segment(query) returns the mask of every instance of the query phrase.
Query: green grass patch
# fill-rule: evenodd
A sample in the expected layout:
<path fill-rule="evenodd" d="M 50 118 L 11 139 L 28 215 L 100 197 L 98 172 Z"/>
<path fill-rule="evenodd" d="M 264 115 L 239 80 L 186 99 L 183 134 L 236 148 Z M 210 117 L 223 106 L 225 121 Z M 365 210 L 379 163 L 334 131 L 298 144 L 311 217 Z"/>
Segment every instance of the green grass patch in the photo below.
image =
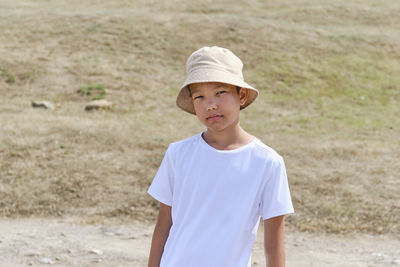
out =
<path fill-rule="evenodd" d="M 14 84 L 16 82 L 15 77 L 10 71 L 5 68 L 2 68 L 0 73 L 0 77 L 4 77 L 6 78 L 6 82 L 10 84 Z"/>
<path fill-rule="evenodd" d="M 79 89 L 78 92 L 79 93 L 84 96 L 88 95 L 92 95 L 93 96 L 92 98 L 93 100 L 97 100 L 104 99 L 106 93 L 105 86 L 104 84 L 100 83 L 100 84 L 84 86 Z"/>

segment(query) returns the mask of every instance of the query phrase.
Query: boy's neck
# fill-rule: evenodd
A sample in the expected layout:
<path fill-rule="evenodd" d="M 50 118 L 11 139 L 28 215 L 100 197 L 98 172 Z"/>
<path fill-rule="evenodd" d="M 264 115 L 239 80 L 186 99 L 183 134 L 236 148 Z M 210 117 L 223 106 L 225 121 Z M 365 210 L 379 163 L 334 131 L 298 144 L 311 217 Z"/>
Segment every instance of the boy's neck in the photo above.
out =
<path fill-rule="evenodd" d="M 254 138 L 254 137 L 241 128 L 238 123 L 234 129 L 227 129 L 224 131 L 220 131 L 216 132 L 209 129 L 203 133 L 202 137 L 209 145 L 217 149 L 222 150 L 230 150 L 238 148 L 251 142 Z"/>

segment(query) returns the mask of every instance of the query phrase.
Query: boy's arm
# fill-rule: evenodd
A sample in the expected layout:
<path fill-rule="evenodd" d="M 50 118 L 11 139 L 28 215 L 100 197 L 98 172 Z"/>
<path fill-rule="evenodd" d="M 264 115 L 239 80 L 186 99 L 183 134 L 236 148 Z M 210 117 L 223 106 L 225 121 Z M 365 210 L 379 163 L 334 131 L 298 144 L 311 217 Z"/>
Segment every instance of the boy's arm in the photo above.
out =
<path fill-rule="evenodd" d="M 285 234 L 285 230 L 284 215 L 264 220 L 264 248 L 267 266 L 268 267 L 281 267 L 285 266 L 284 238 Z"/>
<path fill-rule="evenodd" d="M 156 225 L 153 234 L 151 246 L 149 259 L 148 263 L 148 267 L 159 267 L 162 254 L 163 254 L 164 247 L 169 234 L 170 229 L 172 225 L 171 207 L 162 203 L 160 203 L 159 213 Z"/>

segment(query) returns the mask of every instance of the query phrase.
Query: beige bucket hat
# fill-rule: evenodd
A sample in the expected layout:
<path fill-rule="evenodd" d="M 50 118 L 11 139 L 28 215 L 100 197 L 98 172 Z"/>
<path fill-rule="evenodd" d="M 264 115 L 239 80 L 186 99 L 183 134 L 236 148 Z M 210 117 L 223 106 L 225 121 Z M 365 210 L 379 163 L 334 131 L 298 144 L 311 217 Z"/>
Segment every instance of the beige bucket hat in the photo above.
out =
<path fill-rule="evenodd" d="M 241 60 L 228 49 L 216 46 L 208 47 L 206 46 L 192 53 L 188 59 L 186 65 L 186 79 L 177 97 L 176 102 L 177 106 L 187 112 L 195 115 L 195 111 L 192 103 L 188 86 L 193 83 L 208 82 L 220 82 L 250 89 L 246 103 L 239 109 L 243 109 L 252 103 L 258 95 L 258 90 L 245 82 L 242 75 L 243 64 Z"/>

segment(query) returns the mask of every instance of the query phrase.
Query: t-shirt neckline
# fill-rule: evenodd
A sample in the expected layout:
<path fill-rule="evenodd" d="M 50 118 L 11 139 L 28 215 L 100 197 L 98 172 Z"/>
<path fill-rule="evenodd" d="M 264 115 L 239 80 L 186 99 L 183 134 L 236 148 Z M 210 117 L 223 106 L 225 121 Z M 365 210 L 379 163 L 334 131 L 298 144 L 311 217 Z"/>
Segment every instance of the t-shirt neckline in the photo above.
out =
<path fill-rule="evenodd" d="M 215 148 L 210 145 L 203 139 L 202 134 L 206 131 L 204 131 L 198 134 L 198 138 L 200 139 L 200 142 L 203 146 L 204 147 L 215 152 L 222 153 L 235 153 L 243 150 L 249 147 L 256 142 L 257 138 L 254 136 L 252 140 L 248 143 L 240 147 L 234 149 L 228 150 L 220 150 Z"/>

